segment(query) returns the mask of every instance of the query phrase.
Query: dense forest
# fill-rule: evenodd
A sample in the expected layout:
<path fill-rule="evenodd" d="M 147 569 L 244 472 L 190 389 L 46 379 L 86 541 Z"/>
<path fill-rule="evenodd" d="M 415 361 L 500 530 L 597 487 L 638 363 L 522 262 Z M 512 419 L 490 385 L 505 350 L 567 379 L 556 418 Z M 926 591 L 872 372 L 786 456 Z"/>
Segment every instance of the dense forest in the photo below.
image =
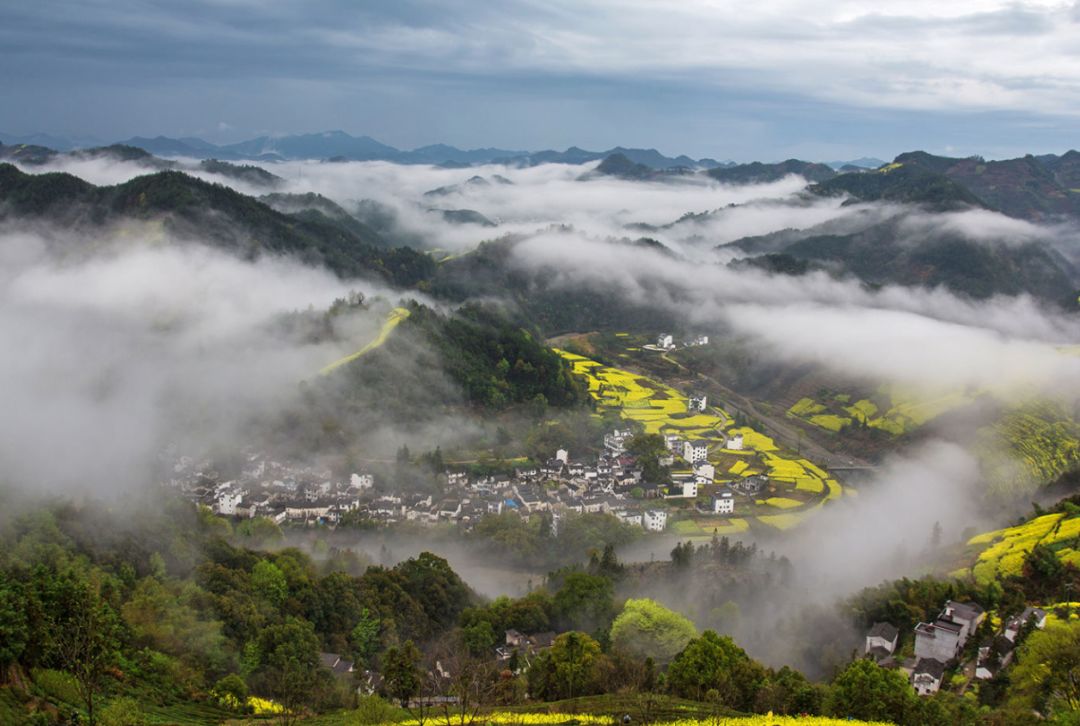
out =
<path fill-rule="evenodd" d="M 943 692 L 930 699 L 918 699 L 902 676 L 857 657 L 841 667 L 827 684 L 811 682 L 791 668 L 770 669 L 753 660 L 730 637 L 705 629 L 651 599 L 619 595 L 634 567 L 619 561 L 611 544 L 597 548 L 586 562 L 554 571 L 544 585 L 522 598 L 479 598 L 441 557 L 427 552 L 392 566 L 370 565 L 361 553 L 328 549 L 317 557 L 281 545 L 281 532 L 265 519 L 233 523 L 164 496 L 117 504 L 26 501 L 6 492 L 0 532 L 0 650 L 5 685 L 0 690 L 0 719 L 5 723 L 71 723 L 76 716 L 104 724 L 164 723 L 179 718 L 212 723 L 254 709 L 276 709 L 284 721 L 321 713 L 353 713 L 356 724 L 372 713 L 372 697 L 383 697 L 375 721 L 408 717 L 440 694 L 468 711 L 598 695 L 619 696 L 646 723 L 677 701 L 720 712 L 820 713 L 909 724 L 1027 723 L 1033 719 L 1032 706 L 1052 716 L 1077 692 L 1031 664 L 1076 656 L 1076 624 L 1029 634 L 1010 682 L 1000 683 L 991 704 Z M 853 617 L 864 622 L 881 617 L 918 619 L 950 597 L 981 595 L 944 582 L 900 582 L 861 594 L 853 603 Z M 744 546 L 718 541 L 700 548 L 678 545 L 665 567 L 673 570 L 715 563 L 739 567 L 761 556 Z M 504 661 L 494 653 L 507 632 L 544 635 L 550 647 L 510 647 Z M 344 658 L 355 668 L 337 674 L 331 666 Z"/>
<path fill-rule="evenodd" d="M 0 221 L 46 220 L 52 225 L 75 232 L 101 230 L 107 225 L 135 221 L 161 221 L 167 230 L 181 239 L 200 239 L 203 243 L 248 257 L 269 253 L 290 255 L 312 265 L 325 265 L 341 276 L 373 275 L 407 288 L 432 275 L 435 263 L 428 255 L 406 248 L 387 249 L 375 232 L 365 229 L 358 221 L 346 228 L 325 215 L 310 213 L 299 216 L 283 214 L 250 197 L 219 184 L 208 183 L 178 171 L 164 171 L 135 178 L 115 186 L 98 187 L 65 173 L 25 174 L 10 164 L 0 164 Z"/>

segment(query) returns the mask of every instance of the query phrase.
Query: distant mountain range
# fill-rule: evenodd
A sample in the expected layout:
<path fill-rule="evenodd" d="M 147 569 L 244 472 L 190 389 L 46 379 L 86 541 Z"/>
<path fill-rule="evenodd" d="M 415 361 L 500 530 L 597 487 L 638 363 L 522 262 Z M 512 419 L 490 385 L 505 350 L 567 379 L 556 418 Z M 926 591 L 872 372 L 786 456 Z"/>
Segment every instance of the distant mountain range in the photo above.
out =
<path fill-rule="evenodd" d="M 613 154 L 622 154 L 633 162 L 655 169 L 678 167 L 709 169 L 733 164 L 708 158 L 696 159 L 686 156 L 668 157 L 656 150 L 617 147 L 603 151 L 591 151 L 575 147 L 560 151 L 553 150 L 533 151 L 487 148 L 465 150 L 444 144 L 434 144 L 410 150 L 401 150 L 366 136 L 355 137 L 342 131 L 329 131 L 319 133 L 279 136 L 263 136 L 234 144 L 216 145 L 198 138 L 135 137 L 117 142 L 123 145 L 141 148 L 154 155 L 166 157 L 186 157 L 198 159 L 279 161 L 284 160 L 316 159 L 334 161 L 387 161 L 406 164 L 429 164 L 453 167 L 464 167 L 489 163 L 528 166 L 546 163 L 582 164 L 601 160 Z M 0 132 L 0 143 L 7 145 L 30 145 L 65 151 L 104 145 L 98 139 L 71 139 L 40 134 L 17 136 Z"/>

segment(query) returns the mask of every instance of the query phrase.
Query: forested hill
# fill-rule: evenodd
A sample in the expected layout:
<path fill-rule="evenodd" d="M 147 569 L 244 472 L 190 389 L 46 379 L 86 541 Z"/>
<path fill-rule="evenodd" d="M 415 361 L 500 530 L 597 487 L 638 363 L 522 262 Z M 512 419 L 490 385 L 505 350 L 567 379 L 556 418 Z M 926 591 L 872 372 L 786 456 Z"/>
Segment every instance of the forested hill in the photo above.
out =
<path fill-rule="evenodd" d="M 722 247 L 741 250 L 751 256 L 739 263 L 751 262 L 775 272 L 801 274 L 811 269 L 827 269 L 839 274 L 847 274 L 873 285 L 895 284 L 906 286 L 944 287 L 955 293 L 978 299 L 1001 295 L 1029 294 L 1036 298 L 1064 305 L 1072 305 L 1080 276 L 1074 265 L 1052 247 L 1035 241 L 1017 242 L 1005 238 L 994 240 L 968 238 L 959 231 L 938 227 L 918 227 L 918 233 L 910 230 L 919 220 L 910 214 L 900 214 L 883 220 L 867 220 L 853 229 L 828 223 L 802 231 L 786 230 L 766 235 L 741 239 Z M 848 176 L 869 177 L 871 173 Z"/>
<path fill-rule="evenodd" d="M 452 313 L 440 312 L 411 301 L 408 305 L 409 314 L 384 344 L 368 352 L 357 363 L 344 365 L 310 390 L 324 415 L 333 416 L 340 426 L 359 436 L 365 426 L 379 427 L 391 419 L 404 426 L 425 424 L 435 413 L 465 409 L 492 412 L 523 406 L 540 413 L 550 407 L 565 408 L 583 405 L 587 398 L 563 359 L 546 346 L 539 332 L 524 326 L 522 320 L 511 320 L 495 309 L 470 302 Z"/>
<path fill-rule="evenodd" d="M 933 155 L 922 151 L 913 151 L 898 155 L 892 163 L 870 172 L 843 174 L 815 185 L 812 190 L 822 195 L 849 194 L 860 200 L 881 200 L 918 203 L 941 211 L 972 206 L 990 208 L 1013 217 L 1037 221 L 1063 215 L 1080 216 L 1080 152 L 1070 151 L 1062 155 L 1027 156 L 999 161 L 987 161 L 979 157 L 957 158 Z"/>
<path fill-rule="evenodd" d="M 315 211 L 293 216 L 279 212 L 261 202 L 222 185 L 209 183 L 177 171 L 164 171 L 135 178 L 119 185 L 98 187 L 66 173 L 26 174 L 10 164 L 0 164 L 0 220 L 40 220 L 74 232 L 90 232 L 131 221 L 159 221 L 167 231 L 183 239 L 192 239 L 251 258 L 265 252 L 290 255 L 310 264 L 324 264 L 340 276 L 376 275 L 401 286 L 411 286 L 433 274 L 435 264 L 428 255 L 406 248 L 388 249 L 376 233 L 357 222 L 344 225 Z"/>

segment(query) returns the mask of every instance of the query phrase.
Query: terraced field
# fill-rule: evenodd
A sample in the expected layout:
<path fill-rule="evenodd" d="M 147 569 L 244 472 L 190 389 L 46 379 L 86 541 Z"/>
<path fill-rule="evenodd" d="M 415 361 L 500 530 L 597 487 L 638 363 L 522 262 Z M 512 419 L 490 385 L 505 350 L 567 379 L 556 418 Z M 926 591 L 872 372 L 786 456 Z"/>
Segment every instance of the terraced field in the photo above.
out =
<path fill-rule="evenodd" d="M 1080 517 L 1062 513 L 1055 513 L 1037 517 L 1021 525 L 984 533 L 971 538 L 967 544 L 977 555 L 971 568 L 953 572 L 958 576 L 971 576 L 981 585 L 1012 575 L 1021 574 L 1024 560 L 1036 545 L 1043 544 L 1055 550 L 1062 561 L 1080 566 Z"/>
<path fill-rule="evenodd" d="M 820 428 L 836 433 L 856 424 L 883 431 L 896 437 L 912 431 L 943 414 L 971 402 L 973 397 L 959 393 L 951 393 L 934 396 L 921 395 L 895 387 L 882 386 L 872 398 L 863 398 L 851 403 L 852 394 L 840 393 L 819 400 L 807 397 L 802 398 L 788 409 L 787 416 L 806 421 Z"/>
<path fill-rule="evenodd" d="M 1080 463 L 1080 425 L 1059 406 L 1046 402 L 1030 404 L 1019 410 L 1007 412 L 995 423 L 980 430 L 976 447 L 992 488 L 996 493 L 1014 496 L 1035 491 L 1040 486 L 1057 478 Z"/>
<path fill-rule="evenodd" d="M 697 516 L 673 522 L 673 530 L 691 536 L 738 533 L 746 530 L 755 522 L 777 529 L 787 529 L 800 523 L 804 518 L 826 502 L 845 495 L 842 486 L 824 470 L 811 462 L 779 447 L 773 439 L 749 427 L 736 427 L 730 416 L 720 409 L 712 408 L 705 412 L 689 411 L 687 397 L 675 389 L 653 379 L 602 364 L 584 356 L 557 349 L 557 353 L 570 363 L 574 373 L 586 381 L 589 392 L 601 410 L 618 412 L 622 418 L 639 423 L 646 433 L 675 435 L 709 442 L 709 460 L 716 468 L 715 486 L 721 487 L 754 475 L 766 475 L 769 481 L 769 490 L 748 501 L 747 516 L 723 518 Z M 726 448 L 728 440 L 737 434 L 743 435 L 743 449 L 735 450 Z M 702 498 L 712 492 L 706 486 Z"/>

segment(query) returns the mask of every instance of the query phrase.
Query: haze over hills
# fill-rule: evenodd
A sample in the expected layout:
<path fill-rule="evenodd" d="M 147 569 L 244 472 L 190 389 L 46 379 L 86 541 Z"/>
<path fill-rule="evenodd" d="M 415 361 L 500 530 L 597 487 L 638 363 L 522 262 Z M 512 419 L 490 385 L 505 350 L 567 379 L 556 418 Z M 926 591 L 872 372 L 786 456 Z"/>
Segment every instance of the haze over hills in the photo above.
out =
<path fill-rule="evenodd" d="M 152 554 L 90 556 L 99 568 L 129 556 L 145 574 L 116 597 L 141 646 L 187 655 L 200 679 L 243 670 L 229 659 L 256 658 L 250 629 L 313 625 L 307 644 L 384 669 L 404 635 L 453 639 L 474 674 L 493 659 L 507 631 L 619 632 L 614 620 L 637 609 L 685 619 L 686 643 L 666 648 L 660 668 L 677 676 L 683 646 L 712 641 L 691 628 L 719 628 L 745 647 L 737 662 L 764 685 L 802 677 L 756 664 L 797 666 L 813 678 L 879 666 L 849 657 L 874 622 L 934 618 L 942 593 L 1004 608 L 977 575 L 861 589 L 915 571 L 969 565 L 973 550 L 949 544 L 969 528 L 1012 524 L 1033 498 L 1046 497 L 1080 465 L 1077 293 L 1080 277 L 1076 212 L 1067 202 L 1077 153 L 987 163 L 910 152 L 874 169 L 791 160 L 710 167 L 623 148 L 601 156 L 573 149 L 547 163 L 489 161 L 491 149 L 451 164 L 328 158 L 334 137 L 291 141 L 271 153 L 264 138 L 234 152 L 249 162 L 161 156 L 128 144 L 65 151 L 30 145 L 0 145 L 0 335 L 28 344 L 0 380 L 0 391 L 20 414 L 0 446 L 18 481 L 105 482 L 120 493 L 149 482 L 205 508 L 174 526 L 200 548 L 160 582 Z M 179 584 L 206 594 L 187 603 L 182 623 L 229 623 L 223 666 L 203 665 L 186 645 L 151 637 L 145 609 L 178 599 L 145 592 Z M 476 598 L 443 560 L 367 553 L 429 546 L 511 571 L 545 584 L 511 591 L 504 575 L 475 577 L 502 600 Z M 58 528 L 0 519 L 0 533 L 32 556 L 38 539 L 69 533 L 50 553 L 88 548 L 66 517 Z M 1047 585 L 1024 572 L 998 575 L 1018 605 L 1043 604 Z M 895 677 L 892 687 L 916 725 L 976 724 L 925 712 L 906 681 Z M 47 683 L 67 666 L 22 651 L 26 681 Z M 229 718 L 230 701 L 198 691 L 171 697 Z M 260 659 L 247 678 L 259 698 L 283 699 Z M 377 141 L 350 138 L 351 154 L 390 155 Z M 373 611 L 389 635 L 356 643 Z M 769 711 L 747 692 L 727 697 L 734 709 Z M 351 707 L 329 691 L 321 691 L 312 711 Z M 530 702 L 568 694 L 533 681 Z M 596 652 L 638 666 L 640 651 L 602 650 Z M 0 719 L 31 707 L 2 696 Z M 765 628 L 738 613 L 760 613 L 783 628 Z M 171 552 L 153 533 L 131 538 Z M 603 613 L 565 605 L 600 600 Z M 242 548 L 302 547 L 266 555 Z M 645 532 L 661 512 L 666 533 Z M 898 554 L 904 539 L 931 544 Z M 1049 582 L 1074 581 L 1064 565 Z M 111 684 L 110 706 L 128 686 Z M 33 707 L 58 696 L 25 696 Z M 455 152 L 433 147 L 429 160 Z"/>
<path fill-rule="evenodd" d="M 657 169 L 680 166 L 710 168 L 724 164 L 708 158 L 696 160 L 686 156 L 667 157 L 654 149 L 632 149 L 617 147 L 604 151 L 589 151 L 575 147 L 562 151 L 546 150 L 534 152 L 493 148 L 464 150 L 445 144 L 426 145 L 412 150 L 401 150 L 377 141 L 367 136 L 354 137 L 342 131 L 327 131 L 319 133 L 259 137 L 241 142 L 219 145 L 196 138 L 134 137 L 116 142 L 141 148 L 153 154 L 169 157 L 212 158 L 224 160 L 266 160 L 327 159 L 361 161 L 377 160 L 404 163 L 469 166 L 495 162 L 519 165 L 550 163 L 580 164 L 600 160 L 614 153 L 623 153 L 634 161 Z M 41 134 L 17 136 L 0 132 L 0 142 L 9 145 L 36 145 L 64 151 L 103 145 L 96 139 L 68 139 Z"/>

